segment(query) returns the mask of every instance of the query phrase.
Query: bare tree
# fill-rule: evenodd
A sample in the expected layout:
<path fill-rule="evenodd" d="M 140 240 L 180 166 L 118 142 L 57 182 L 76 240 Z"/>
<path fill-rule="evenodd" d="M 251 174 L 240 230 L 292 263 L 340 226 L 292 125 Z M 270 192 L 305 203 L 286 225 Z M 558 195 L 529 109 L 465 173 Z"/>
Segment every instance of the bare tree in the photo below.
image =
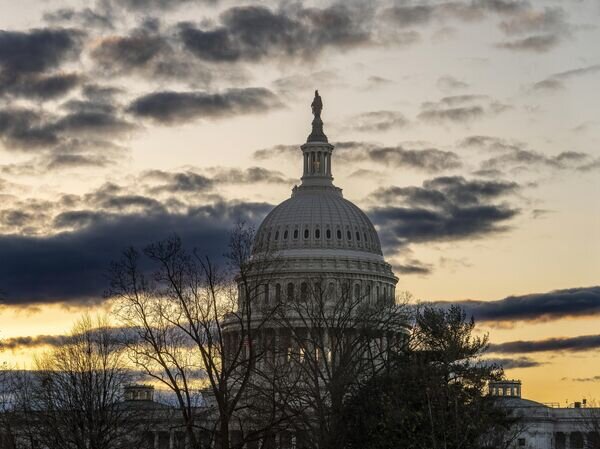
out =
<path fill-rule="evenodd" d="M 290 372 L 288 392 L 291 399 L 287 404 L 293 417 L 298 447 L 338 448 L 343 446 L 342 412 L 345 399 L 364 383 L 386 369 L 388 356 L 392 348 L 399 349 L 404 343 L 408 323 L 405 305 L 396 304 L 393 298 L 371 298 L 370 294 L 353 289 L 350 282 L 342 280 L 333 281 L 320 277 L 312 277 L 300 282 L 300 293 L 292 298 L 286 298 L 285 305 L 278 309 L 277 319 L 281 327 L 281 348 L 288 363 Z"/>
<path fill-rule="evenodd" d="M 224 449 L 257 440 L 283 417 L 273 408 L 258 415 L 251 412 L 257 401 L 256 385 L 263 385 L 252 378 L 264 353 L 259 342 L 264 324 L 270 320 L 274 310 L 259 307 L 261 288 L 276 271 L 276 259 L 268 254 L 261 256 L 252 255 L 253 230 L 241 225 L 232 232 L 226 266 L 220 267 L 199 251 L 187 252 L 180 239 L 175 237 L 150 245 L 141 253 L 134 249 L 126 250 L 121 260 L 112 265 L 110 296 L 117 299 L 116 313 L 122 323 L 136 335 L 127 342 L 131 361 L 148 375 L 175 394 L 184 424 L 188 444 L 196 449 L 212 443 Z M 254 417 L 251 429 L 243 429 L 242 424 Z M 236 434 L 235 441 L 229 440 L 232 434 Z"/>
<path fill-rule="evenodd" d="M 56 347 L 35 360 L 35 371 L 14 371 L 10 373 L 10 387 L 9 404 L 5 412 L 6 423 L 10 428 L 10 435 L 17 447 L 59 449 L 115 449 L 129 447 L 138 433 L 140 422 L 133 412 L 125 407 L 122 398 L 124 386 L 130 381 L 131 373 L 126 367 L 120 342 L 104 318 L 95 320 L 85 315 L 75 325 L 63 345 Z"/>

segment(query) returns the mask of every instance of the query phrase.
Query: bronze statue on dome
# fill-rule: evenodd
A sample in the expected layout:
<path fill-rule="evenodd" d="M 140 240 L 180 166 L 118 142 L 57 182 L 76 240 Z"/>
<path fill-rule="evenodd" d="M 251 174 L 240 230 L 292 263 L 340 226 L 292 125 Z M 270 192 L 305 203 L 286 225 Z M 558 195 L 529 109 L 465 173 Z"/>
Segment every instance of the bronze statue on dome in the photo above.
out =
<path fill-rule="evenodd" d="M 315 90 L 315 96 L 313 101 L 311 105 L 313 116 L 314 114 L 315 118 L 320 118 L 320 115 L 323 108 L 323 106 L 321 98 L 318 92 L 318 90 Z"/>

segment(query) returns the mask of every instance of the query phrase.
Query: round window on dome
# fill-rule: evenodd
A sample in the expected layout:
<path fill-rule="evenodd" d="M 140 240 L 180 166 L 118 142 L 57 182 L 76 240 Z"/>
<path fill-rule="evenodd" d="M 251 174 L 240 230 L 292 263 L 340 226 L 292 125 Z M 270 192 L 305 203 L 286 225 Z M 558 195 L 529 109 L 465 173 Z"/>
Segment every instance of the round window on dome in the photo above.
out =
<path fill-rule="evenodd" d="M 315 237 L 316 239 L 320 239 L 320 229 L 316 229 L 315 232 Z"/>

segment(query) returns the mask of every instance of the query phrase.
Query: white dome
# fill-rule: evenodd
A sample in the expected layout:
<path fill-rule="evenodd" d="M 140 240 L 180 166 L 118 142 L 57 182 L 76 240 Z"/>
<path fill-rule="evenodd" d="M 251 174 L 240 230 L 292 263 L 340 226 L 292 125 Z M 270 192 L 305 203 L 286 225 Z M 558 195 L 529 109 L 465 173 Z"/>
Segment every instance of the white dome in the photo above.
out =
<path fill-rule="evenodd" d="M 255 252 L 272 251 L 280 252 L 286 250 L 309 249 L 330 249 L 360 251 L 382 256 L 380 243 L 375 228 L 364 212 L 351 202 L 343 198 L 340 190 L 334 187 L 312 187 L 302 186 L 295 189 L 291 198 L 280 204 L 269 213 L 258 230 L 255 243 Z"/>

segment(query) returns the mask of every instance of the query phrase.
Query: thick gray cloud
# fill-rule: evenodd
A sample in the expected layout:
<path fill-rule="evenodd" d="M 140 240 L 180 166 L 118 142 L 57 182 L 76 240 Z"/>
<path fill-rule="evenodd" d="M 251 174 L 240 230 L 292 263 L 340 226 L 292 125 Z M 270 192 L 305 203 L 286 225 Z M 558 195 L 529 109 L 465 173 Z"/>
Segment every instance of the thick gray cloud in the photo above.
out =
<path fill-rule="evenodd" d="M 326 8 L 291 8 L 287 10 L 275 11 L 263 6 L 244 6 L 231 8 L 221 13 L 219 26 L 207 29 L 188 23 L 180 23 L 180 36 L 186 48 L 194 55 L 202 60 L 214 62 L 256 61 L 267 58 L 295 58 L 310 59 L 318 56 L 321 51 L 329 47 L 345 49 L 367 44 L 371 41 L 369 9 L 348 3 L 344 4 L 338 3 Z"/>
<path fill-rule="evenodd" d="M 459 304 L 468 314 L 473 316 L 477 321 L 490 322 L 539 321 L 556 320 L 566 318 L 579 318 L 600 315 L 600 287 L 594 286 L 559 290 L 543 293 L 537 293 L 519 296 L 511 296 L 497 301 L 487 301 L 467 300 L 451 304 Z M 452 303 L 436 302 L 436 306 L 446 306 Z"/>
<path fill-rule="evenodd" d="M 200 252 L 219 261 L 227 244 L 229 232 L 238 220 L 253 223 L 258 223 L 272 206 L 260 203 L 221 203 L 205 206 L 191 207 L 181 213 L 172 213 L 161 210 L 153 199 L 120 195 L 102 200 L 106 209 L 102 211 L 98 209 L 64 212 L 56 217 L 55 226 L 74 228 L 54 235 L 35 237 L 19 235 L 0 235 L 0 252 L 3 256 L 0 266 L 0 284 L 3 288 L 5 305 L 18 305 L 48 303 L 58 303 L 79 304 L 102 301 L 102 295 L 107 287 L 105 275 L 111 261 L 116 259 L 124 248 L 132 245 L 139 247 L 177 233 L 189 247 L 197 247 Z M 133 207 L 144 210 L 139 212 L 119 213 L 121 209 Z"/>
<path fill-rule="evenodd" d="M 195 92 L 179 92 L 167 91 L 151 93 L 138 98 L 131 103 L 128 109 L 131 114 L 143 118 L 148 118 L 163 124 L 175 124 L 200 119 L 214 119 L 231 117 L 236 115 L 265 112 L 282 106 L 275 94 L 265 88 L 244 88 L 242 89 L 229 89 L 221 93 Z"/>
<path fill-rule="evenodd" d="M 561 351 L 574 352 L 590 351 L 600 349 L 600 335 L 584 335 L 584 336 L 557 338 L 550 338 L 542 340 L 522 340 L 490 345 L 489 352 L 494 353 L 507 353 L 512 354 L 546 352 L 557 352 Z"/>
<path fill-rule="evenodd" d="M 58 67 L 65 61 L 77 57 L 81 46 L 81 32 L 68 29 L 49 29 L 34 29 L 26 32 L 0 31 L 0 66 L 7 75 L 26 73 L 38 73 Z"/>
<path fill-rule="evenodd" d="M 389 248 L 398 249 L 412 243 L 472 239 L 508 230 L 507 223 L 519 213 L 518 209 L 502 203 L 497 203 L 498 199 L 517 192 L 520 187 L 515 183 L 499 181 L 467 180 L 462 177 L 439 177 L 424 182 L 422 187 L 392 187 L 376 190 L 370 197 L 382 206 L 371 208 L 369 214 L 378 228 L 382 242 Z"/>
<path fill-rule="evenodd" d="M 544 365 L 544 363 L 535 360 L 528 357 L 515 357 L 513 358 L 486 358 L 485 362 L 492 364 L 501 366 L 505 369 L 527 368 L 534 367 L 538 367 Z"/>
<path fill-rule="evenodd" d="M 83 34 L 77 30 L 45 28 L 30 30 L 26 32 L 6 31 L 0 31 L 0 95 L 20 96 L 40 100 L 52 99 L 63 95 L 75 88 L 80 82 L 83 77 L 74 73 L 64 73 L 55 71 L 65 62 L 77 58 L 81 49 Z"/>
<path fill-rule="evenodd" d="M 504 170 L 534 171 L 540 169 L 546 168 L 562 170 L 569 170 L 588 171 L 598 168 L 600 161 L 587 153 L 576 151 L 564 151 L 555 155 L 551 155 L 527 149 L 524 143 L 496 137 L 479 135 L 473 135 L 465 138 L 459 142 L 459 146 L 465 148 L 473 148 L 481 150 L 485 154 L 491 153 L 498 154 L 482 162 L 479 170 L 474 173 L 484 176 L 495 177 Z"/>
<path fill-rule="evenodd" d="M 404 275 L 428 275 L 432 273 L 432 265 L 426 264 L 414 259 L 409 259 L 402 263 L 393 265 L 394 272 Z"/>

